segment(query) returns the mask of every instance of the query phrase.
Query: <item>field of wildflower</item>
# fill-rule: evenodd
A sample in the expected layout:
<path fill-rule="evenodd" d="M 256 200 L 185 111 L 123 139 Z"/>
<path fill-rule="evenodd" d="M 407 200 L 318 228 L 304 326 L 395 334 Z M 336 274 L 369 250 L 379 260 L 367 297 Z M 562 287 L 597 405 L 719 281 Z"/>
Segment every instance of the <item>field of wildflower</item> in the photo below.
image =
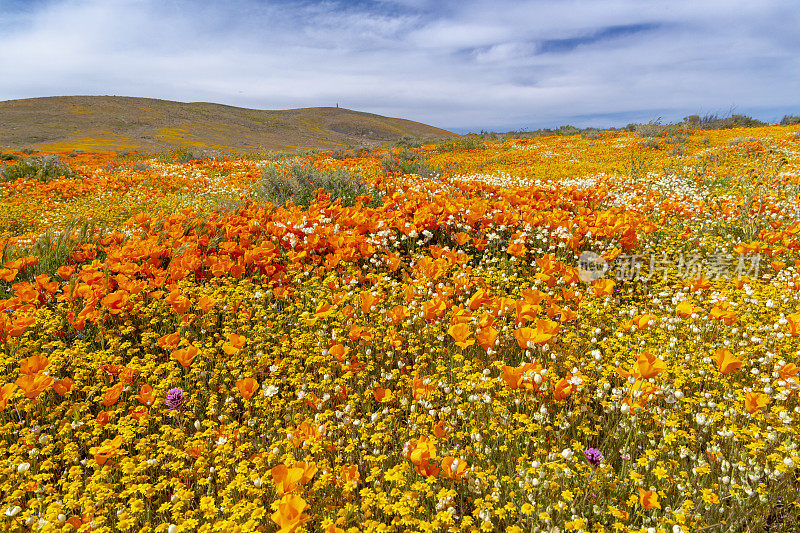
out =
<path fill-rule="evenodd" d="M 495 138 L 487 136 L 341 155 L 324 152 L 288 156 L 187 160 L 108 153 L 8 154 L 0 164 L 0 247 L 0 347 L 0 528 L 4 531 L 229 531 L 233 532 L 490 531 L 792 531 L 800 518 L 800 453 L 797 446 L 800 411 L 800 125 L 714 130 L 685 129 L 654 137 L 628 132 Z M 61 175 L 23 174 L 20 165 L 30 157 L 49 158 L 67 168 Z M 341 187 L 299 198 L 333 174 Z"/>

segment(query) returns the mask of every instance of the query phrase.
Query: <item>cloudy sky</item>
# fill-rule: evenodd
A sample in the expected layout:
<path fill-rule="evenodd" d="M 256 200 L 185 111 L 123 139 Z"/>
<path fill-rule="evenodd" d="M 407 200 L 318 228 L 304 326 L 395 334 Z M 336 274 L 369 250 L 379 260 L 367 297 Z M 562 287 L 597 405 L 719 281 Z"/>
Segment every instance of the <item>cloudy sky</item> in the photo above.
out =
<path fill-rule="evenodd" d="M 469 1 L 465 0 L 258 1 L 110 0 L 0 0 L 0 100 L 57 95 L 107 95 L 139 96 L 184 101 L 208 101 L 253 108 L 272 109 L 337 105 L 352 109 L 412 119 L 460 132 L 487 130 L 504 131 L 574 124 L 581 126 L 610 126 L 658 119 L 675 122 L 688 114 L 747 114 L 771 121 L 800 112 L 800 5 L 797 0 L 606 0 Z"/>

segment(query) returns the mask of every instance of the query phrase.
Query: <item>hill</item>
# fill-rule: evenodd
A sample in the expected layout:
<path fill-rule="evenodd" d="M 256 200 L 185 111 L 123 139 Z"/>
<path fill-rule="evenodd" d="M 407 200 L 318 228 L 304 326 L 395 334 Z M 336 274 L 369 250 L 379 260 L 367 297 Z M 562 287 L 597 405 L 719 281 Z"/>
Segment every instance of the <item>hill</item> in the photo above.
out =
<path fill-rule="evenodd" d="M 358 145 L 372 145 L 395 141 L 404 135 L 439 138 L 456 135 L 448 131 L 413 121 L 334 107 L 319 107 L 284 110 L 257 110 L 203 102 L 188 103 L 146 98 L 111 96 L 62 96 L 0 101 L 0 148 L 34 148 L 42 150 L 132 150 L 150 152 L 182 146 L 196 148 L 250 150 L 259 149 L 283 150 L 301 148 L 322 148 L 335 149 Z"/>

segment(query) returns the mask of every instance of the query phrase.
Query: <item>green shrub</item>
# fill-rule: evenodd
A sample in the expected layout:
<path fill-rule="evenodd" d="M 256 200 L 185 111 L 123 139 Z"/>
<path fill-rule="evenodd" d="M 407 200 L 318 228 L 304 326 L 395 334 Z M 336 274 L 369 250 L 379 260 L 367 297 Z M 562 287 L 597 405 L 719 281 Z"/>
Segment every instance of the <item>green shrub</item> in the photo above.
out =
<path fill-rule="evenodd" d="M 678 126 L 674 124 L 661 124 L 661 118 L 659 118 L 654 121 L 651 121 L 645 124 L 637 124 L 634 128 L 638 136 L 650 139 L 658 137 L 663 137 L 674 136 L 678 134 Z"/>
<path fill-rule="evenodd" d="M 485 147 L 484 140 L 485 134 L 477 135 L 470 134 L 459 138 L 443 141 L 436 146 L 435 151 L 439 153 L 454 152 L 481 149 Z"/>
<path fill-rule="evenodd" d="M 46 155 L 42 156 L 35 156 L 24 158 L 13 164 L 7 166 L 0 170 L 0 182 L 11 182 L 19 179 L 26 180 L 35 180 L 47 182 L 60 177 L 73 177 L 74 173 L 70 169 L 68 165 L 57 155 Z"/>
<path fill-rule="evenodd" d="M 354 175 L 344 169 L 339 169 L 323 171 L 316 168 L 310 163 L 300 158 L 280 165 L 273 164 L 264 168 L 261 178 L 251 191 L 254 198 L 258 201 L 267 201 L 277 205 L 284 205 L 291 201 L 293 204 L 308 207 L 316 198 L 319 190 L 331 195 L 331 200 L 339 199 L 345 207 L 355 205 L 357 196 L 372 195 L 371 207 L 379 204 L 379 194 L 368 187 L 360 176 Z"/>
<path fill-rule="evenodd" d="M 721 118 L 714 114 L 708 114 L 699 119 L 697 126 L 700 129 L 729 129 L 737 127 L 756 127 L 768 125 L 764 122 L 746 115 L 734 114 L 728 117 Z"/>
<path fill-rule="evenodd" d="M 795 125 L 800 124 L 800 116 L 792 115 L 785 115 L 780 122 L 780 125 Z"/>
<path fill-rule="evenodd" d="M 415 174 L 427 179 L 439 177 L 441 173 L 440 171 L 431 167 L 425 162 L 420 160 L 420 156 L 406 149 L 403 149 L 386 157 L 382 161 L 382 169 L 385 174 Z"/>
<path fill-rule="evenodd" d="M 160 162 L 164 163 L 181 164 L 189 162 L 196 159 L 195 155 L 190 149 L 183 147 L 178 147 L 158 153 L 156 157 Z"/>

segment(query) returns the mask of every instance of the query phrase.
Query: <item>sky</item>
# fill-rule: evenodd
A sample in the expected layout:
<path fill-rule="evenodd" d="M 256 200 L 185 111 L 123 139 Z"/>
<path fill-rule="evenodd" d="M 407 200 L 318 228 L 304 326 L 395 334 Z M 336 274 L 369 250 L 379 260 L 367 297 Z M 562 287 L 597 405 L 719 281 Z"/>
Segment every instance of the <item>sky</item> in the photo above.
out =
<path fill-rule="evenodd" d="M 202 101 L 261 109 L 335 106 L 419 121 L 457 132 L 529 130 L 571 124 L 583 127 L 623 126 L 632 122 L 675 122 L 690 114 L 746 114 L 774 123 L 787 114 L 800 115 L 800 8 L 799 0 L 607 0 L 474 1 L 470 0 L 366 0 L 356 1 L 0 0 L 0 100 L 63 95 L 108 95 L 148 97 L 187 102 Z"/>

